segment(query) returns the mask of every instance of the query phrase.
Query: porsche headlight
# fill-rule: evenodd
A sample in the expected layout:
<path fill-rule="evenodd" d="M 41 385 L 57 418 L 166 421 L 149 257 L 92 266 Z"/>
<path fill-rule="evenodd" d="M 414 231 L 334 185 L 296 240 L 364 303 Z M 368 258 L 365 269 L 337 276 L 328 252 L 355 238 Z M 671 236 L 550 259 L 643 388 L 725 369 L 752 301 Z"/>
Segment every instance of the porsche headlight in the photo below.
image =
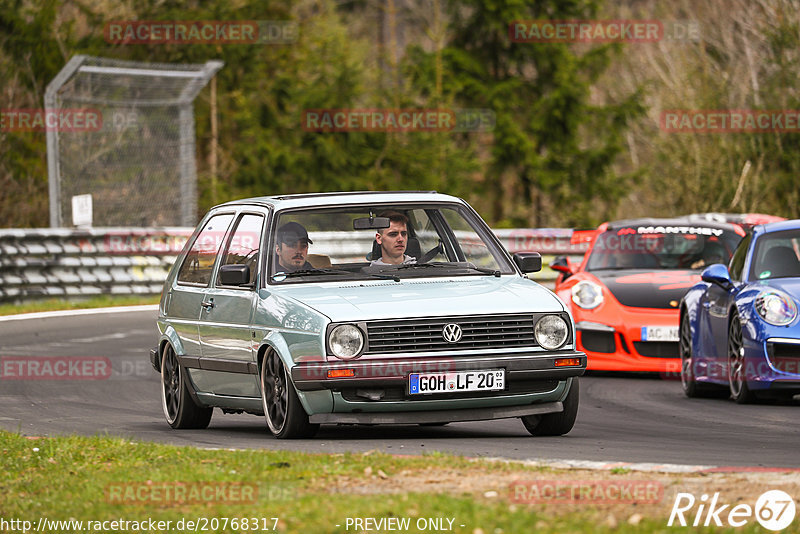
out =
<path fill-rule="evenodd" d="M 364 337 L 360 329 L 354 325 L 346 324 L 335 326 L 330 332 L 328 338 L 328 346 L 335 357 L 342 359 L 353 359 L 359 355 L 364 345 Z"/>
<path fill-rule="evenodd" d="M 775 291 L 766 291 L 758 296 L 755 301 L 755 308 L 759 315 L 768 323 L 778 326 L 782 326 L 787 325 L 793 321 L 797 315 L 797 307 L 793 299 L 786 295 Z"/>
<path fill-rule="evenodd" d="M 557 315 L 545 315 L 538 320 L 535 326 L 534 333 L 538 344 L 547 350 L 553 350 L 557 349 L 563 345 L 567 339 L 569 331 L 568 325 L 564 319 Z"/>
<path fill-rule="evenodd" d="M 601 286 L 593 282 L 584 280 L 579 282 L 572 287 L 572 301 L 578 306 L 584 309 L 593 309 L 599 306 L 603 301 L 603 295 Z"/>

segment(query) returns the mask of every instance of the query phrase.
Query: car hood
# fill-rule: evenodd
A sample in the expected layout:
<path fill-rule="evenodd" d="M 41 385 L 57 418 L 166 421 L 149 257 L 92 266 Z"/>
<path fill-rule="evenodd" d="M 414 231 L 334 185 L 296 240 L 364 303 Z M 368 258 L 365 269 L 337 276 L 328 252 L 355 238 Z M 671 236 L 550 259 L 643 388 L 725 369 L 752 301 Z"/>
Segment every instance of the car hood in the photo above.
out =
<path fill-rule="evenodd" d="M 796 277 L 784 278 L 771 279 L 757 282 L 754 287 L 764 286 L 763 289 L 770 287 L 776 288 L 790 295 L 795 301 L 800 302 L 800 278 Z"/>
<path fill-rule="evenodd" d="M 279 289 L 281 296 L 296 300 L 322 313 L 335 322 L 391 319 L 398 318 L 502 314 L 537 312 L 558 312 L 566 310 L 560 299 L 547 289 L 532 281 L 517 276 L 488 277 L 404 279 L 400 282 L 386 281 L 368 281 L 284 286 Z"/>
<path fill-rule="evenodd" d="M 604 270 L 591 272 L 600 282 L 604 284 L 617 300 L 623 305 L 633 307 L 663 309 L 676 309 L 681 299 L 691 287 L 701 280 L 698 272 L 687 270 L 639 270 L 627 269 L 625 270 Z"/>

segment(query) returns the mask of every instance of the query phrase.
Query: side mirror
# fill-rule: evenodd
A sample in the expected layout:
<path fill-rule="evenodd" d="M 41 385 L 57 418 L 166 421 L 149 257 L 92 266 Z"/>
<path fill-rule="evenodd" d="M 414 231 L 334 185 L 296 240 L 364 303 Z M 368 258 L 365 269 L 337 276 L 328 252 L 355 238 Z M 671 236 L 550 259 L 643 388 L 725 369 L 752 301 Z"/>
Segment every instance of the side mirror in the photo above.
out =
<path fill-rule="evenodd" d="M 537 272 L 541 270 L 542 266 L 542 259 L 540 253 L 536 252 L 518 252 L 513 255 L 513 260 L 520 270 L 524 273 Z"/>
<path fill-rule="evenodd" d="M 562 273 L 567 276 L 574 274 L 572 264 L 566 256 L 559 256 L 554 259 L 548 266 L 553 270 Z"/>
<path fill-rule="evenodd" d="M 241 264 L 228 264 L 220 267 L 220 281 L 222 285 L 231 286 L 242 286 L 250 283 L 250 270 L 249 266 Z"/>
<path fill-rule="evenodd" d="M 733 285 L 727 266 L 723 264 L 713 264 L 702 271 L 701 278 L 704 282 L 715 284 L 720 286 L 725 289 L 730 289 Z"/>

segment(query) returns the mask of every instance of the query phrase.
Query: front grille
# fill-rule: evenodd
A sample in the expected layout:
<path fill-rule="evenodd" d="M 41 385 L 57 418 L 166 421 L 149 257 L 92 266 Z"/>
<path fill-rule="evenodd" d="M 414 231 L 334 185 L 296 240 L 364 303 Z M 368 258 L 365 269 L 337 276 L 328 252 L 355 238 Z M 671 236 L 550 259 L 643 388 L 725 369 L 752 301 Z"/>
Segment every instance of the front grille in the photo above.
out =
<path fill-rule="evenodd" d="M 633 343 L 636 351 L 642 356 L 647 357 L 670 358 L 680 358 L 678 342 L 652 341 L 634 341 Z"/>
<path fill-rule="evenodd" d="M 586 350 L 599 353 L 614 353 L 616 350 L 614 332 L 586 330 L 581 330 L 581 343 Z"/>
<path fill-rule="evenodd" d="M 537 346 L 534 336 L 534 318 L 530 313 L 516 315 L 477 316 L 464 316 L 375 321 L 367 323 L 368 349 L 364 354 L 379 353 L 388 353 L 478 349 L 489 349 Z M 445 341 L 442 330 L 449 324 L 456 324 L 460 326 L 463 336 L 458 342 L 452 343 Z"/>

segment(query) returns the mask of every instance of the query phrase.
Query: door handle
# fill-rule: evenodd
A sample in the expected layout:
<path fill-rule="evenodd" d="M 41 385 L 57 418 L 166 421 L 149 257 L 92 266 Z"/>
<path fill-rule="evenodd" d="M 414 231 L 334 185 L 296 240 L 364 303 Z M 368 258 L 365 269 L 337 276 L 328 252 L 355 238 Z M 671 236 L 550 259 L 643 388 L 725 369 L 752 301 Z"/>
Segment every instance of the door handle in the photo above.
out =
<path fill-rule="evenodd" d="M 213 298 L 211 298 L 207 301 L 203 301 L 201 302 L 201 306 L 207 310 L 212 309 L 214 306 L 214 302 Z"/>
<path fill-rule="evenodd" d="M 712 303 L 708 301 L 703 301 L 702 304 L 703 307 L 707 309 L 711 307 L 712 305 Z"/>

